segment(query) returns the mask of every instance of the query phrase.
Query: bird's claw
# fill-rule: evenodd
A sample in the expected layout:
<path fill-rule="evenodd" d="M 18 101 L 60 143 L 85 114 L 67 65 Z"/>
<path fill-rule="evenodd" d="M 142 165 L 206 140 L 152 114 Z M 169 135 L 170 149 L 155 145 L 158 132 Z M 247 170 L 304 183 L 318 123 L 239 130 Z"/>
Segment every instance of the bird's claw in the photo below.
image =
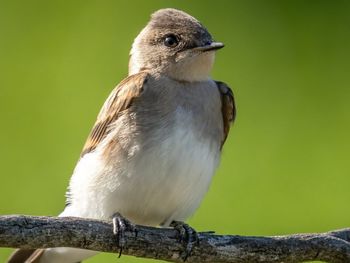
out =
<path fill-rule="evenodd" d="M 177 230 L 179 234 L 180 240 L 184 245 L 185 248 L 182 254 L 181 253 L 181 257 L 185 262 L 187 259 L 190 255 L 193 249 L 193 247 L 199 244 L 199 238 L 197 232 L 191 227 L 187 224 L 183 222 L 179 221 L 171 221 L 173 222 L 169 225 L 172 227 Z"/>
<path fill-rule="evenodd" d="M 125 232 L 128 231 L 135 233 L 135 236 L 137 236 L 135 225 L 125 218 L 119 213 L 115 213 L 112 218 L 113 226 L 113 233 L 117 238 L 117 245 L 119 248 L 119 257 L 121 257 L 124 246 L 125 248 L 126 241 L 125 236 Z"/>

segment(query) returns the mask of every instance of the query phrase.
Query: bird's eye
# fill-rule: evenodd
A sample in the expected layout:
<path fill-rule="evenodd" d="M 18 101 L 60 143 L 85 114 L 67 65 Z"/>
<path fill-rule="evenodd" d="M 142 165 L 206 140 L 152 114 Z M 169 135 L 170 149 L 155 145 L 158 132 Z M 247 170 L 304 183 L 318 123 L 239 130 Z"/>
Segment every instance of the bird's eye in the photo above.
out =
<path fill-rule="evenodd" d="M 164 45 L 168 47 L 175 47 L 177 46 L 179 42 L 176 36 L 172 34 L 168 35 L 167 35 L 164 40 Z"/>

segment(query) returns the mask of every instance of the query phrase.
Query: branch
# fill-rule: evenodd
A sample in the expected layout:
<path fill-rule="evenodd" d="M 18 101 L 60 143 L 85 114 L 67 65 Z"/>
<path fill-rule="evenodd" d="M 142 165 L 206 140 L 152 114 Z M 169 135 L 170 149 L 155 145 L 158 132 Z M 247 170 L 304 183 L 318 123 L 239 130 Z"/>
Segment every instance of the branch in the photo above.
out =
<path fill-rule="evenodd" d="M 233 235 L 214 235 L 208 232 L 199 233 L 199 245 L 195 247 L 186 262 L 216 262 L 221 263 L 232 262 L 236 263 L 255 262 L 299 262 L 315 260 L 338 263 L 343 262 L 350 262 L 350 228 L 323 233 L 309 234 L 301 234 L 267 237 L 252 237 Z M 39 217 L 10 215 L 11 216 L 0 216 L 0 247 L 13 247 L 29 249 L 55 247 L 70 247 L 81 248 L 104 252 L 119 253 L 112 230 L 112 222 L 76 218 Z M 171 262 L 182 262 L 180 255 L 184 245 L 178 239 L 178 232 L 170 228 L 156 228 L 136 225 L 137 237 L 131 232 L 125 232 L 126 244 L 123 250 L 123 254 L 147 258 L 159 259 Z"/>

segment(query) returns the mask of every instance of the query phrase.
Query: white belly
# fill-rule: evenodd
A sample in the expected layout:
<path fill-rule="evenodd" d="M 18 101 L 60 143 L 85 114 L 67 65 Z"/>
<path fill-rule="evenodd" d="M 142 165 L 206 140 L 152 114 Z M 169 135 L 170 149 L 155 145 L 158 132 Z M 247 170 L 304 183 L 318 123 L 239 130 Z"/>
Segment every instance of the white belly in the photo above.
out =
<path fill-rule="evenodd" d="M 71 203 L 62 215 L 67 216 L 76 216 L 108 219 L 116 212 L 119 212 L 134 223 L 148 225 L 168 225 L 173 219 L 182 221 L 189 217 L 198 207 L 208 188 L 219 161 L 219 145 L 204 138 L 200 139 L 198 135 L 189 127 L 181 124 L 178 129 L 174 129 L 173 134 L 169 134 L 156 145 L 141 151 L 136 144 L 132 157 L 118 160 L 112 165 L 106 165 L 101 158 L 101 150 L 86 154 L 79 162 L 72 178 L 70 186 L 72 198 Z"/>

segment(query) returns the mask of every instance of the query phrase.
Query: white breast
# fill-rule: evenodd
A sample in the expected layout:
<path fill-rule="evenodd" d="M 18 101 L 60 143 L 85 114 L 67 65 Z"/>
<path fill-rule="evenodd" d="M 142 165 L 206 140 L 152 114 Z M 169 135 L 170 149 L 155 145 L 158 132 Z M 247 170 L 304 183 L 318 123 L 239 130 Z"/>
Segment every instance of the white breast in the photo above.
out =
<path fill-rule="evenodd" d="M 169 224 L 173 220 L 185 220 L 197 209 L 208 188 L 219 161 L 219 145 L 201 137 L 191 123 L 192 116 L 178 108 L 175 128 L 171 134 L 167 134 L 155 145 L 146 149 L 135 146 L 134 153 L 131 158 L 122 158 L 111 165 L 106 165 L 101 158 L 101 150 L 87 154 L 81 159 L 73 175 L 70 186 L 72 195 L 72 206 L 67 208 L 66 214 L 71 215 L 98 218 L 110 218 L 114 212 L 119 212 L 135 223 L 149 225 Z"/>

